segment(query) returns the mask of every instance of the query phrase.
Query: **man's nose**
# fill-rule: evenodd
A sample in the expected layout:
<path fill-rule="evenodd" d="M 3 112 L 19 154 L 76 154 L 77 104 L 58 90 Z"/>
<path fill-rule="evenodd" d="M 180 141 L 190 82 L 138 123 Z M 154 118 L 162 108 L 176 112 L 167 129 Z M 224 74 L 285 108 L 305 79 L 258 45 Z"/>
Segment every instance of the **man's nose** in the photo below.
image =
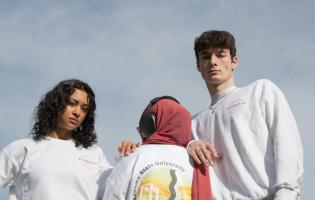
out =
<path fill-rule="evenodd" d="M 210 64 L 212 65 L 216 65 L 217 63 L 218 57 L 214 54 L 212 54 L 210 58 Z"/>
<path fill-rule="evenodd" d="M 218 60 L 217 56 L 213 55 L 211 55 L 206 64 L 206 66 L 210 67 L 218 65 L 217 64 L 217 60 Z"/>

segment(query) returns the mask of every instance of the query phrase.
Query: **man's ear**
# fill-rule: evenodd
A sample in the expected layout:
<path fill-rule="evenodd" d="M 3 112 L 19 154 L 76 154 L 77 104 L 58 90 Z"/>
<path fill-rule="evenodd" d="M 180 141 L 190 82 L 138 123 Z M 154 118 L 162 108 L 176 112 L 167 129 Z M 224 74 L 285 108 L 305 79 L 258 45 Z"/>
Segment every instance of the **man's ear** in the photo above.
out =
<path fill-rule="evenodd" d="M 236 56 L 234 56 L 232 60 L 232 71 L 233 71 L 237 68 L 238 64 L 238 57 Z"/>

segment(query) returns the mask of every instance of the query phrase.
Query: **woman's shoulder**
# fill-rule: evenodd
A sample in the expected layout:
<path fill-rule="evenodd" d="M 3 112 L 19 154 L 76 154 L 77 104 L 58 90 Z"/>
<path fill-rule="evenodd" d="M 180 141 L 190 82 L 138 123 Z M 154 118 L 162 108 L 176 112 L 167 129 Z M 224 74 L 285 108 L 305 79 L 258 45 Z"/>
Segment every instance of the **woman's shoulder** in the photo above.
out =
<path fill-rule="evenodd" d="M 101 146 L 97 144 L 93 144 L 92 146 L 86 148 L 87 150 L 94 151 L 103 151 L 102 147 Z"/>
<path fill-rule="evenodd" d="M 21 139 L 15 140 L 11 142 L 6 146 L 5 145 L 4 149 L 14 149 L 32 146 L 36 144 L 36 141 L 31 138 L 23 138 Z"/>
<path fill-rule="evenodd" d="M 83 148 L 83 147 L 81 148 L 85 149 L 85 151 L 91 154 L 92 154 L 103 157 L 104 155 L 105 157 L 105 154 L 102 147 L 97 144 L 93 144 L 93 145 L 87 148 Z"/>
<path fill-rule="evenodd" d="M 10 159 L 19 160 L 23 160 L 23 159 L 29 150 L 35 145 L 36 145 L 36 141 L 35 141 L 31 138 L 22 138 L 24 139 L 20 139 L 13 141 L 6 146 L 1 149 L 2 152 L 7 155 Z"/>

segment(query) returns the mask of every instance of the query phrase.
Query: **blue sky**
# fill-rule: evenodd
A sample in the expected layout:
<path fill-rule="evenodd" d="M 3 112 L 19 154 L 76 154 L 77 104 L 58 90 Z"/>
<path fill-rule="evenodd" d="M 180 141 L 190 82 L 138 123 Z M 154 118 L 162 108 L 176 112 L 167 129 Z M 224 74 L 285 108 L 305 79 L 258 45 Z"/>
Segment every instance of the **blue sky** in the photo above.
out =
<path fill-rule="evenodd" d="M 116 146 L 122 139 L 140 140 L 135 131 L 141 112 L 152 97 L 168 94 L 180 100 L 194 114 L 210 105 L 210 99 L 204 83 L 196 69 L 193 48 L 193 39 L 204 31 L 210 29 L 229 30 L 236 38 L 240 64 L 235 73 L 237 86 L 245 85 L 257 79 L 266 78 L 271 80 L 283 90 L 294 113 L 300 130 L 304 149 L 305 171 L 302 192 L 303 199 L 311 199 L 313 195 L 312 186 L 314 175 L 315 162 L 313 154 L 315 150 L 313 130 L 311 126 L 313 119 L 315 96 L 313 87 L 315 86 L 313 57 L 315 52 L 315 2 L 311 0 L 298 1 L 288 0 L 273 1 L 269 0 L 261 1 L 242 0 L 238 1 L 218 0 L 161 0 L 157 1 L 149 0 L 144 1 L 74 0 L 63 1 L 59 0 L 26 1 L 22 0 L 0 0 L 0 111 L 0 143 L 1 147 L 18 138 L 26 137 L 32 126 L 32 114 L 40 98 L 58 82 L 64 79 L 77 78 L 84 80 L 92 86 L 96 94 L 97 108 L 96 130 L 99 138 L 99 142 L 111 163 L 117 155 Z M 6 199 L 7 190 L 0 190 L 0 199 Z"/>

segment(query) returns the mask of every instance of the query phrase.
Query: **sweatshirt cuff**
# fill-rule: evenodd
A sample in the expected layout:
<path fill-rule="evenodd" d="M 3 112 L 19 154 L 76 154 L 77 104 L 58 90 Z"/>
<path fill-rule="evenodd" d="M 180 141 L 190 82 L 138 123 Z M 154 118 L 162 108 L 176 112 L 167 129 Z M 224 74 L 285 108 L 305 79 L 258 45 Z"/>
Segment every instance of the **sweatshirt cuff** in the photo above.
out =
<path fill-rule="evenodd" d="M 6 186 L 6 184 L 5 179 L 3 179 L 0 175 L 0 188 L 2 188 Z"/>
<path fill-rule="evenodd" d="M 191 143 L 197 140 L 190 140 L 186 146 L 186 150 L 188 153 L 188 148 Z"/>
<path fill-rule="evenodd" d="M 286 188 L 282 188 L 276 191 L 274 200 L 298 200 L 299 198 L 299 193 L 296 191 L 292 189 Z"/>

